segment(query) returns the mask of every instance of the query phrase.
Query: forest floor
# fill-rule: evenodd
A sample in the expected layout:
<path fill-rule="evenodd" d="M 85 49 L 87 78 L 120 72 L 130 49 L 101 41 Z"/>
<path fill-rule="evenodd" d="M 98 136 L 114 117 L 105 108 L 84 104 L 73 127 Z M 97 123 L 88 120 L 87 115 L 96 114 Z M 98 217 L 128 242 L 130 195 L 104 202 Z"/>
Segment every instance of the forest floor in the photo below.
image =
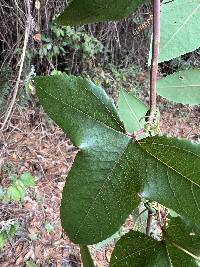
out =
<path fill-rule="evenodd" d="M 34 262 L 36 266 L 77 267 L 81 266 L 79 247 L 71 243 L 69 239 L 62 230 L 59 217 L 59 208 L 61 199 L 61 195 L 65 180 L 76 154 L 76 150 L 60 129 L 51 122 L 42 112 L 39 108 L 31 109 L 25 109 L 17 106 L 14 111 L 7 130 L 0 137 L 0 174 L 3 178 L 2 185 L 6 187 L 8 184 L 8 173 L 7 171 L 10 167 L 15 174 L 19 174 L 27 171 L 35 177 L 36 186 L 29 190 L 23 202 L 19 204 L 12 203 L 4 204 L 0 204 L 0 213 L 1 221 L 11 219 L 18 219 L 20 223 L 20 229 L 12 240 L 7 243 L 0 253 L 0 267 L 35 266 L 33 265 L 25 265 L 27 260 Z M 200 108 L 196 107 L 192 108 L 189 107 L 165 105 L 161 112 L 161 121 L 160 126 L 163 133 L 168 135 L 181 137 L 196 141 L 200 136 Z M 93 253 L 98 267 L 107 267 L 111 252 L 112 246 L 105 246 L 104 248 Z M 50 223 L 53 227 L 53 231 L 48 233 L 44 226 L 46 222 Z M 34 235 L 37 238 L 29 238 Z M 162 106 L 164 102 L 160 102 Z"/>

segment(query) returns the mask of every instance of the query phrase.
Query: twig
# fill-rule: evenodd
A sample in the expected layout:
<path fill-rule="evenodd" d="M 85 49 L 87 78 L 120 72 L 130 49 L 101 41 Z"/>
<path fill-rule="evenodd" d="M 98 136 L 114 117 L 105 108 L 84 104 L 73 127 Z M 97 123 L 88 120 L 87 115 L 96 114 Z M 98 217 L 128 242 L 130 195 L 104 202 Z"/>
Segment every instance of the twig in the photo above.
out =
<path fill-rule="evenodd" d="M 150 115 L 149 117 L 148 124 L 151 128 L 152 123 L 153 123 L 157 105 L 156 102 L 156 87 L 157 83 L 158 63 L 159 50 L 160 32 L 160 0 L 152 0 L 153 6 L 153 32 L 152 53 L 151 69 L 150 78 Z M 148 211 L 147 225 L 146 229 L 146 233 L 149 237 L 150 235 L 152 219 L 153 215 L 151 211 Z"/>
<path fill-rule="evenodd" d="M 5 116 L 4 122 L 3 122 L 0 130 L 3 131 L 4 128 L 9 118 L 16 100 L 19 88 L 20 81 L 23 69 L 25 57 L 26 50 L 28 42 L 31 26 L 31 16 L 30 5 L 30 1 L 27 1 L 27 8 L 28 12 L 27 17 L 27 23 L 25 31 L 23 48 L 20 65 L 18 76 L 15 86 L 15 88 L 13 94 L 12 99 L 9 106 Z"/>
<path fill-rule="evenodd" d="M 146 212 L 148 210 L 146 208 L 140 212 L 136 218 L 133 226 L 133 230 L 136 230 L 136 226 L 142 214 Z"/>
<path fill-rule="evenodd" d="M 146 229 L 146 233 L 149 237 L 151 233 L 151 226 L 153 217 L 153 213 L 150 211 L 148 211 L 147 225 Z"/>
<path fill-rule="evenodd" d="M 157 83 L 158 63 L 159 50 L 160 34 L 160 0 L 152 0 L 153 6 L 153 33 L 152 52 L 151 70 L 150 77 L 150 114 L 148 122 L 148 123 L 151 127 L 152 122 L 153 122 L 156 111 L 156 87 Z"/>

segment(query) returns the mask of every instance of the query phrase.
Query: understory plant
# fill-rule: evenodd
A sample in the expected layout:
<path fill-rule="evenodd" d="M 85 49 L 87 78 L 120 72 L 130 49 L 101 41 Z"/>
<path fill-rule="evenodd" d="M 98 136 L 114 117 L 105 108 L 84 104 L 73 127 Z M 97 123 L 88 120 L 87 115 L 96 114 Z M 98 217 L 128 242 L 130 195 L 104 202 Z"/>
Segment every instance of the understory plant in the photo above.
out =
<path fill-rule="evenodd" d="M 183 0 L 165 1 L 153 0 L 153 33 L 149 56 L 149 66 L 151 63 L 150 94 L 150 107 L 146 107 L 139 99 L 124 90 L 119 91 L 118 110 L 112 101 L 101 87 L 86 79 L 63 74 L 46 77 L 37 77 L 34 82 L 40 102 L 47 113 L 63 130 L 79 150 L 69 173 L 62 195 L 60 214 L 63 229 L 73 242 L 80 245 L 83 264 L 87 267 L 95 264 L 90 255 L 87 245 L 95 244 L 104 240 L 116 233 L 133 211 L 139 209 L 138 217 L 142 216 L 147 213 L 145 231 L 135 226 L 118 240 L 113 251 L 109 265 L 118 267 L 147 266 L 161 267 L 166 266 L 178 267 L 183 266 L 200 266 L 200 144 L 178 138 L 163 136 L 159 129 L 159 112 L 156 105 L 156 89 L 158 89 L 158 94 L 174 102 L 192 105 L 200 104 L 200 71 L 196 69 L 179 71 L 162 79 L 157 82 L 158 63 L 173 59 L 200 47 L 200 33 L 198 23 L 200 12 L 200 1 Z M 140 5 L 147 1 L 141 0 L 73 0 L 62 14 L 56 19 L 55 23 L 71 26 L 109 20 L 116 20 L 126 17 Z"/>
<path fill-rule="evenodd" d="M 4 189 L 1 185 L 0 188 L 0 201 L 5 204 L 9 204 L 11 202 L 18 203 L 22 203 L 26 194 L 26 192 L 29 187 L 33 187 L 35 186 L 35 182 L 33 176 L 27 172 L 23 172 L 20 176 L 13 175 L 9 177 L 10 183 L 8 187 Z M 3 247 L 4 247 L 6 243 L 12 239 L 17 233 L 20 228 L 20 224 L 18 220 L 16 219 L 9 219 L 5 221 L 4 220 L 0 222 L 0 252 Z M 11 171 L 9 170 L 12 165 L 9 166 L 7 163 L 7 171 Z M 4 166 L 4 170 L 6 169 Z M 1 176 L 0 179 L 1 181 Z"/>
<path fill-rule="evenodd" d="M 10 177 L 10 185 L 6 188 L 2 188 L 4 187 L 0 186 L 0 200 L 5 203 L 12 201 L 17 202 L 22 202 L 26 194 L 26 192 L 29 187 L 33 187 L 35 186 L 35 182 L 34 179 L 29 173 L 25 172 L 24 173 L 19 176 L 19 177 L 14 175 Z"/>
<path fill-rule="evenodd" d="M 64 69 L 67 73 L 67 71 L 71 74 L 73 66 L 76 62 L 77 58 L 84 63 L 91 62 L 97 54 L 102 53 L 103 49 L 103 45 L 94 36 L 87 34 L 83 27 L 77 27 L 77 28 L 69 26 L 61 26 L 53 22 L 49 26 L 48 34 L 43 33 L 38 35 L 39 40 L 36 41 L 40 43 L 40 48 L 35 49 L 33 52 L 30 52 L 30 57 L 35 58 L 39 57 L 41 61 L 45 59 L 51 63 L 51 67 L 54 67 L 54 69 Z M 70 53 L 72 56 L 72 62 L 66 61 Z M 55 62 L 55 66 L 52 63 Z M 63 65 L 63 68 L 61 66 L 59 65 Z"/>

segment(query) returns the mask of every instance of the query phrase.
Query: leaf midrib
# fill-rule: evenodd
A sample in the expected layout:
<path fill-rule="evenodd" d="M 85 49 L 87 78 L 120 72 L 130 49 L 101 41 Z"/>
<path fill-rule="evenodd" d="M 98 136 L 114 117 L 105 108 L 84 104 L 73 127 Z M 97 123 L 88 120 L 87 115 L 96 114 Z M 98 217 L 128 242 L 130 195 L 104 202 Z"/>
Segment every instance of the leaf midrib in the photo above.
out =
<path fill-rule="evenodd" d="M 199 188 L 200 188 L 200 185 L 199 185 L 193 181 L 192 181 L 186 176 L 181 173 L 173 168 L 173 167 L 168 165 L 168 164 L 157 157 L 150 152 L 145 148 L 143 148 L 141 144 L 142 142 L 140 142 L 139 143 L 139 144 L 142 150 L 144 151 L 152 157 L 157 160 L 169 169 L 172 170 L 179 175 L 184 178 L 188 181 L 195 185 Z M 190 153 L 198 157 L 200 157 L 200 156 L 199 156 L 192 152 L 185 150 L 186 151 L 189 153 Z M 182 149 L 175 146 L 174 147 L 181 150 Z M 164 146 L 164 144 L 156 144 L 159 145 Z M 165 146 L 172 147 L 168 145 L 167 145 Z M 143 142 L 144 143 L 144 144 L 147 142 Z M 184 150 L 183 148 L 182 150 Z"/>
<path fill-rule="evenodd" d="M 132 115 L 134 119 L 135 117 L 135 119 L 141 128 L 142 128 L 142 126 L 139 121 L 137 117 L 133 111 L 132 107 L 130 106 L 127 100 L 123 91 L 122 92 L 123 98 L 124 98 L 126 103 L 127 103 L 128 106 L 131 111 L 131 115 Z"/>
<path fill-rule="evenodd" d="M 187 23 L 193 15 L 197 12 L 200 7 L 200 3 L 196 8 L 195 7 L 191 14 L 187 17 L 183 24 L 178 28 L 165 44 L 162 48 L 163 49 L 165 49 L 167 45 L 171 42 L 172 38 L 173 40 L 174 38 L 178 33 Z"/>
<path fill-rule="evenodd" d="M 106 110 L 116 123 L 119 127 L 120 128 L 123 130 L 124 130 L 122 126 L 122 124 L 121 126 L 118 120 L 117 122 L 117 120 L 114 116 L 114 115 L 109 109 L 102 101 L 97 95 L 95 95 L 93 91 L 88 91 L 86 87 L 84 86 L 83 88 L 85 89 L 86 93 L 90 92 L 102 105 L 103 108 L 106 109 Z M 108 95 L 104 96 L 107 97 L 107 96 Z"/>
<path fill-rule="evenodd" d="M 129 254 L 125 257 L 119 260 L 114 264 L 113 265 L 113 266 L 119 263 L 120 262 L 121 262 L 127 259 L 127 258 L 131 258 L 132 256 L 141 252 L 151 250 L 152 252 L 153 248 L 157 247 L 158 244 L 155 244 L 149 247 L 147 247 L 143 249 L 137 250 L 139 251 L 134 251 L 134 252 Z"/>
<path fill-rule="evenodd" d="M 176 148 L 177 150 L 181 150 L 188 153 L 188 154 L 192 154 L 196 157 L 200 159 L 200 155 L 197 154 L 184 148 L 178 147 L 174 145 L 163 144 L 161 143 L 152 142 L 151 145 L 155 145 L 167 147 L 172 148 Z M 146 142 L 141 140 L 139 143 L 142 144 L 150 144 Z"/>
<path fill-rule="evenodd" d="M 48 92 L 44 90 L 41 91 L 48 96 L 53 97 L 51 98 L 58 102 L 60 103 L 60 102 L 65 106 L 69 107 L 74 110 L 75 110 L 80 113 L 81 113 L 92 120 L 93 120 L 98 123 L 104 126 L 105 127 L 110 129 L 122 135 L 122 136 L 126 136 L 126 134 L 113 128 L 110 126 L 99 120 L 98 120 L 87 113 L 86 113 L 81 110 L 80 110 L 77 108 L 67 103 L 63 102 L 63 100 L 62 99 L 58 99 L 54 96 Z"/>
<path fill-rule="evenodd" d="M 98 197 L 102 191 L 104 187 L 109 179 L 113 172 L 113 171 L 121 159 L 125 152 L 131 141 L 131 139 L 130 138 L 128 143 L 127 141 L 127 144 L 121 154 L 117 157 L 116 161 L 113 162 L 113 165 L 110 171 L 108 171 L 107 175 L 102 178 L 103 183 L 102 184 L 97 193 L 90 207 L 87 212 L 78 229 L 75 235 L 75 239 L 76 238 L 80 231 L 86 219 L 90 213 L 90 212 L 93 207 L 93 206 L 98 198 Z"/>

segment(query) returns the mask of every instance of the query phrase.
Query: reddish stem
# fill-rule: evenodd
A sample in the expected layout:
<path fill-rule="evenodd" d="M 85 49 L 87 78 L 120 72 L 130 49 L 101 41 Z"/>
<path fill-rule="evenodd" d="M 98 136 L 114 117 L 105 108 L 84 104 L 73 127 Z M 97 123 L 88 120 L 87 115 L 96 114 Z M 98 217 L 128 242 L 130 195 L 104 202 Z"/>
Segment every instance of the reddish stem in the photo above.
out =
<path fill-rule="evenodd" d="M 147 124 L 148 124 L 149 128 L 152 125 L 156 111 L 156 87 L 157 83 L 158 63 L 159 52 L 160 32 L 160 0 L 152 0 L 153 6 L 153 33 L 152 54 L 151 68 L 150 79 L 150 116 Z M 152 221 L 153 214 L 149 211 L 148 214 L 146 232 L 146 234 L 150 236 L 151 225 Z"/>
<path fill-rule="evenodd" d="M 137 140 L 139 136 L 143 134 L 145 131 L 145 130 L 146 129 L 142 128 L 139 130 L 134 134 L 132 134 L 128 132 L 126 132 L 126 135 L 130 137 L 134 140 Z"/>
<path fill-rule="evenodd" d="M 160 33 L 160 0 L 154 0 L 152 1 L 153 5 L 153 34 L 152 53 L 151 69 L 150 78 L 150 115 L 148 123 L 151 126 L 152 123 L 156 112 L 156 86 L 157 82 L 158 64 L 159 51 Z"/>

